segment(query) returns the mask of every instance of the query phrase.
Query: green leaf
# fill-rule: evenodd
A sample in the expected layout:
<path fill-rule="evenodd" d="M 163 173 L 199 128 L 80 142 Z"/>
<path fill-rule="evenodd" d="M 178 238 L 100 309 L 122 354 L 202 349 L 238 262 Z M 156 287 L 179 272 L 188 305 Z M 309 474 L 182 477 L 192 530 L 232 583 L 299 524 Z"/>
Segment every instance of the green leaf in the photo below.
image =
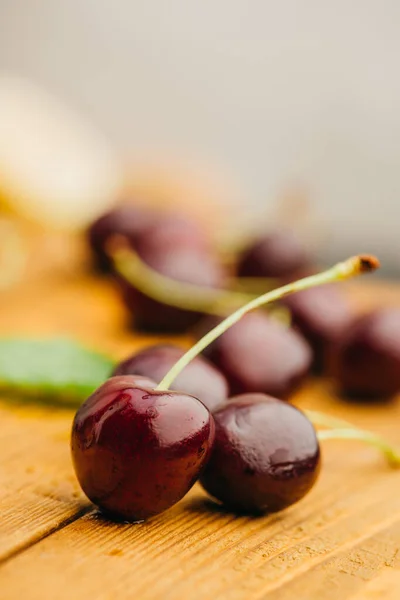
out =
<path fill-rule="evenodd" d="M 0 390 L 14 396 L 29 397 L 33 398 L 37 401 L 54 402 L 62 401 L 68 403 L 78 404 L 88 396 L 109 377 L 114 365 L 113 361 L 103 355 L 88 349 L 71 340 L 65 339 L 38 340 L 30 339 L 0 339 Z"/>

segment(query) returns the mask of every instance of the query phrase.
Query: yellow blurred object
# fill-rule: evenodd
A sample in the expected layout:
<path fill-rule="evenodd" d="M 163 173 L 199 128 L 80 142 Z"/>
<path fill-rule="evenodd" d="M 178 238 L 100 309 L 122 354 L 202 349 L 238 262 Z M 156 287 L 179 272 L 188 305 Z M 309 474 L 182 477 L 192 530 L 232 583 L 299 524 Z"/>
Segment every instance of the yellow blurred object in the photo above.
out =
<path fill-rule="evenodd" d="M 27 260 L 27 248 L 18 229 L 14 223 L 8 219 L 0 218 L 0 291 L 4 291 L 19 281 L 23 276 Z"/>
<path fill-rule="evenodd" d="M 121 192 L 123 177 L 119 162 L 113 150 L 103 136 L 52 96 L 35 85 L 23 79 L 7 76 L 0 76 L 0 203 L 19 215 L 47 226 L 65 229 L 80 229 L 112 206 Z"/>

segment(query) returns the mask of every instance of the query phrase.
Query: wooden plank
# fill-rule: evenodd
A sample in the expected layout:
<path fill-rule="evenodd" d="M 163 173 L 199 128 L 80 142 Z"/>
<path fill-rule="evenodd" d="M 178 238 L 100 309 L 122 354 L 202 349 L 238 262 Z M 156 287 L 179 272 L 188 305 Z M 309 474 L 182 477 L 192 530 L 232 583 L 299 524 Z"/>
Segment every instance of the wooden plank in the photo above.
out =
<path fill-rule="evenodd" d="M 79 489 L 70 466 L 68 437 L 72 413 L 63 411 L 58 414 L 54 411 L 16 409 L 12 412 L 3 405 L 0 409 L 0 444 L 1 452 L 0 475 L 0 560 L 3 560 L 79 515 L 88 505 Z"/>
<path fill-rule="evenodd" d="M 181 503 L 163 515 L 140 525 L 113 524 L 92 513 L 83 517 L 46 538 L 4 565 L 0 572 L 3 590 L 7 591 L 5 598 L 51 598 L 57 588 L 57 598 L 131 598 L 156 599 L 222 597 L 235 600 L 263 598 L 278 590 L 290 598 L 291 590 L 309 579 L 318 594 L 324 582 L 334 580 L 336 586 L 343 586 L 341 598 L 348 597 L 387 564 L 396 567 L 400 526 L 399 473 L 389 469 L 375 451 L 357 444 L 332 443 L 326 445 L 323 475 L 320 482 L 309 496 L 296 506 L 283 513 L 258 519 L 235 517 L 205 500 L 204 495 L 198 487 Z M 321 401 L 321 384 L 316 383 L 304 391 L 298 401 L 309 406 Z M 355 581 L 348 573 L 354 571 L 354 556 L 363 562 Z M 394 405 L 389 410 L 391 423 L 398 423 L 399 407 Z M 381 421 L 387 423 L 387 415 L 376 416 L 376 428 L 382 430 Z M 64 456 L 64 470 L 70 468 L 68 457 Z"/>
<path fill-rule="evenodd" d="M 310 495 L 297 505 L 282 513 L 255 519 L 233 516 L 210 502 L 198 485 L 181 503 L 158 517 L 140 525 L 111 523 L 92 510 L 80 491 L 74 477 L 69 454 L 69 433 L 73 411 L 19 404 L 4 399 L 0 404 L 0 508 L 2 517 L 0 521 L 1 599 L 95 599 L 133 598 L 141 600 L 222 598 L 229 600 L 337 598 L 359 600 L 376 597 L 380 590 L 390 593 L 394 586 L 400 586 L 400 474 L 388 468 L 374 450 L 355 443 L 327 442 L 324 448 L 324 467 L 321 479 Z M 88 276 L 84 262 L 77 267 L 76 252 L 71 250 L 71 260 L 47 262 L 45 270 L 36 256 L 29 278 L 21 286 L 1 296 L 0 334 L 69 335 L 119 357 L 141 345 L 161 339 L 132 334 L 126 327 L 126 315 L 109 284 Z M 294 400 L 300 405 L 330 412 L 381 432 L 399 444 L 400 404 L 360 406 L 339 401 L 328 382 L 310 381 Z M 400 304 L 400 288 L 391 284 L 364 281 L 347 287 L 358 306 L 365 308 L 379 303 Z"/>
<path fill-rule="evenodd" d="M 345 548 L 336 555 L 310 568 L 300 576 L 296 576 L 279 586 L 279 600 L 293 600 L 297 598 L 322 598 L 326 600 L 333 600 L 350 598 L 354 600 L 365 600 L 371 598 L 388 600 L 390 591 L 395 594 L 389 598 L 398 599 L 399 595 L 400 560 L 398 544 L 400 533 L 400 522 L 391 522 L 385 529 L 380 529 L 375 534 L 364 537 L 355 544 Z M 277 597 L 273 590 L 260 597 L 264 600 L 272 600 Z"/>

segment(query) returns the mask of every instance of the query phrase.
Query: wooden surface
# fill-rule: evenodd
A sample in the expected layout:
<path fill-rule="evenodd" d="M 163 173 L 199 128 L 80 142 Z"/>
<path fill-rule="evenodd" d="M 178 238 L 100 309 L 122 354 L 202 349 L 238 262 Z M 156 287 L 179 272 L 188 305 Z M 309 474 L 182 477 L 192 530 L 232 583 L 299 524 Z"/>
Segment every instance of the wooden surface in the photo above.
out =
<path fill-rule="evenodd" d="M 400 595 L 400 472 L 391 470 L 375 450 L 354 442 L 325 442 L 323 449 L 323 474 L 312 492 L 299 504 L 279 514 L 259 518 L 235 517 L 208 500 L 198 485 L 179 504 L 158 517 L 139 525 L 105 521 L 83 496 L 74 477 L 69 454 L 69 432 L 74 411 L 26 404 L 2 398 L 0 404 L 0 561 L 0 599 L 5 600 L 95 600 L 133 599 L 137 600 L 224 599 L 228 600 L 297 599 L 398 599 Z M 125 328 L 125 314 L 110 286 L 89 276 L 71 241 L 66 255 L 64 245 L 49 253 L 55 244 L 41 241 L 35 244 L 26 281 L 0 296 L 0 334 L 58 335 L 66 333 L 118 357 L 151 340 L 131 333 Z M 383 406 L 355 406 L 338 399 L 327 382 L 310 381 L 294 400 L 300 406 L 322 409 L 380 432 L 400 445 L 400 401 Z M 348 292 L 361 308 L 384 303 L 400 305 L 400 287 L 366 279 L 348 287 Z"/>

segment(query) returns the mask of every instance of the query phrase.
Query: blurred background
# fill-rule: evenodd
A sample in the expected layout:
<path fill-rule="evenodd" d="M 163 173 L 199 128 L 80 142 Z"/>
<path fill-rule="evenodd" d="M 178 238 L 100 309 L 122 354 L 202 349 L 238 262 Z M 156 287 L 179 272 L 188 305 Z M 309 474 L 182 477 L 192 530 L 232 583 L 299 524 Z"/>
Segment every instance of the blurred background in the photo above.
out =
<path fill-rule="evenodd" d="M 400 53 L 400 3 L 396 0 L 362 0 L 327 2 L 313 0 L 274 2 L 270 0 L 168 0 L 67 0 L 0 0 L 0 70 L 3 78 L 16 75 L 51 94 L 92 127 L 86 149 L 88 154 L 96 146 L 89 197 L 97 186 L 92 182 L 103 163 L 111 170 L 98 185 L 104 195 L 97 212 L 104 209 L 119 186 L 119 178 L 140 182 L 171 177 L 202 190 L 200 194 L 187 194 L 187 203 L 219 202 L 227 208 L 218 226 L 234 229 L 258 226 L 261 216 L 276 215 L 280 199 L 297 194 L 306 197 L 309 210 L 320 225 L 320 259 L 330 261 L 356 251 L 373 251 L 383 258 L 383 273 L 400 273 L 398 224 L 400 215 L 400 79 L 398 65 Z M 29 93 L 19 90 L 16 97 L 25 99 L 13 120 L 9 116 L 18 103 L 0 80 L 0 172 L 8 196 L 20 196 L 14 190 L 14 179 L 20 182 L 27 170 L 34 180 L 41 164 L 26 160 L 20 173 L 15 166 L 28 142 L 24 139 L 34 121 L 38 130 L 34 136 L 37 144 L 40 119 L 33 117 L 24 128 L 22 115 L 30 111 Z M 21 140 L 9 161 L 10 146 L 16 137 Z M 63 185 L 73 186 L 66 167 Z M 71 194 L 75 199 L 80 193 L 78 184 Z M 48 196 L 58 203 L 50 185 Z M 15 122 L 24 130 L 18 138 Z M 67 193 L 61 203 L 71 202 Z"/>

